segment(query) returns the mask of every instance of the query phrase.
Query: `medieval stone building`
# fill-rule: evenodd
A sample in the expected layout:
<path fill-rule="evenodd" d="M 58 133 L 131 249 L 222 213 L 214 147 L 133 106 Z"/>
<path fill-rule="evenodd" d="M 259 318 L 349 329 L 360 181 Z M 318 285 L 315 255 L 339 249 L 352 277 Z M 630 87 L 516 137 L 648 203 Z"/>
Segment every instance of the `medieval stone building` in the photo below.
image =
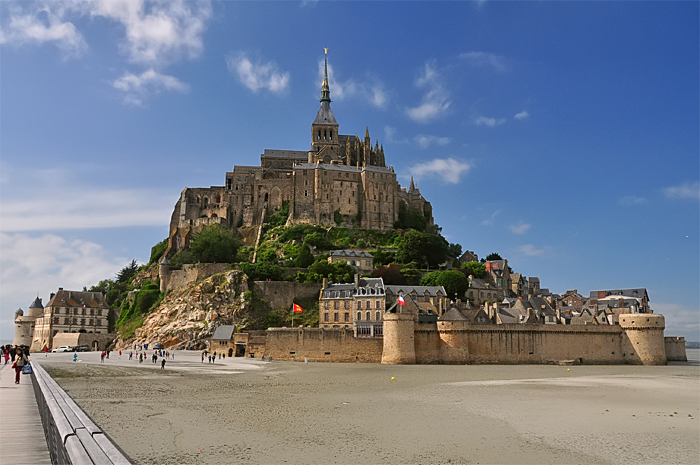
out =
<path fill-rule="evenodd" d="M 373 145 L 367 128 L 363 140 L 356 135 L 342 135 L 331 107 L 326 58 L 319 110 L 311 126 L 311 145 L 309 150 L 265 150 L 261 157 L 261 166 L 234 166 L 233 172 L 226 172 L 225 185 L 206 188 L 184 188 L 176 205 L 171 219 L 168 250 L 164 256 L 169 257 L 187 246 L 192 234 L 206 226 L 217 223 L 229 228 L 258 226 L 265 222 L 266 218 L 288 202 L 289 208 L 288 224 L 309 223 L 331 226 L 339 224 L 351 228 L 379 230 L 390 230 L 399 218 L 401 208 L 417 210 L 424 214 L 429 224 L 433 223 L 432 208 L 412 182 L 409 189 L 400 187 L 393 166 L 386 166 L 383 146 L 375 141 Z"/>

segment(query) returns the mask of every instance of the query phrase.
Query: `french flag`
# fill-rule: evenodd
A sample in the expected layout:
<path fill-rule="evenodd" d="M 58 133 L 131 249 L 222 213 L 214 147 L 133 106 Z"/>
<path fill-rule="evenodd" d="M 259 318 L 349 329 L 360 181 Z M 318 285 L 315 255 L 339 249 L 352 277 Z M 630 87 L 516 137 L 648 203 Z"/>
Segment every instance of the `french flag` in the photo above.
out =
<path fill-rule="evenodd" d="M 404 300 L 403 295 L 400 295 L 398 298 L 398 304 L 401 305 L 405 305 L 405 301 Z"/>

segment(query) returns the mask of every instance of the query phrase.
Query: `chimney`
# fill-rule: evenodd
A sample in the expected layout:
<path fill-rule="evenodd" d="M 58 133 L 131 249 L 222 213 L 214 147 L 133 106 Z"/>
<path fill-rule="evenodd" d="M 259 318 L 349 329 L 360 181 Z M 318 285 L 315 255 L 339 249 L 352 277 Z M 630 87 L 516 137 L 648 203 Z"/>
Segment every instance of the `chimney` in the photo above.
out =
<path fill-rule="evenodd" d="M 55 296 L 55 293 L 50 293 L 49 301 L 50 300 Z"/>
<path fill-rule="evenodd" d="M 559 308 L 558 307 L 556 312 L 557 318 L 557 319 L 561 324 L 562 322 L 561 313 L 561 309 Z"/>
<path fill-rule="evenodd" d="M 327 278 L 324 277 L 322 283 L 322 287 L 324 290 L 327 286 Z"/>
<path fill-rule="evenodd" d="M 360 279 L 359 273 L 356 273 L 354 276 L 354 285 L 356 289 L 359 288 L 359 277 Z"/>

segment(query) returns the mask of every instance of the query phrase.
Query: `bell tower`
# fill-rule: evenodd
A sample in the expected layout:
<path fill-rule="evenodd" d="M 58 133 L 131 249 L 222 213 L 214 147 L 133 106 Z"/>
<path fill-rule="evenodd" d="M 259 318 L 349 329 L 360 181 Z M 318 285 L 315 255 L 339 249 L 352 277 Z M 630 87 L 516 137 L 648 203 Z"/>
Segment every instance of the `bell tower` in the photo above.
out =
<path fill-rule="evenodd" d="M 340 143 L 338 131 L 339 126 L 330 107 L 330 92 L 328 79 L 327 62 L 327 48 L 325 48 L 324 75 L 321 94 L 320 107 L 311 128 L 312 138 L 310 162 L 317 163 L 331 163 L 331 161 L 340 159 Z"/>

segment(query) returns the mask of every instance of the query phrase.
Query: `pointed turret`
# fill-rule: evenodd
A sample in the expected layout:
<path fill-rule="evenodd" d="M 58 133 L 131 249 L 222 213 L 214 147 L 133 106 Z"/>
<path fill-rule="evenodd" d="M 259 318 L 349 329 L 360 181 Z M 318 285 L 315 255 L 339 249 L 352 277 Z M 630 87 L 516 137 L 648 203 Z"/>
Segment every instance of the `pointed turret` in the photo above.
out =
<path fill-rule="evenodd" d="M 317 114 L 316 118 L 312 124 L 312 150 L 309 157 L 309 161 L 313 163 L 330 163 L 331 161 L 340 159 L 340 152 L 339 135 L 338 130 L 339 126 L 330 107 L 330 91 L 328 77 L 327 54 L 327 49 L 324 49 L 325 53 L 324 62 L 324 78 L 322 84 L 322 89 L 320 102 L 321 104 Z"/>
<path fill-rule="evenodd" d="M 322 89 L 320 102 L 326 102 L 331 103 L 330 94 L 327 66 L 327 48 L 324 48 L 325 55 L 324 58 L 324 78 L 322 84 Z"/>
<path fill-rule="evenodd" d="M 410 186 L 409 188 L 409 192 L 411 192 L 415 191 L 415 188 L 413 176 L 411 176 Z"/>

